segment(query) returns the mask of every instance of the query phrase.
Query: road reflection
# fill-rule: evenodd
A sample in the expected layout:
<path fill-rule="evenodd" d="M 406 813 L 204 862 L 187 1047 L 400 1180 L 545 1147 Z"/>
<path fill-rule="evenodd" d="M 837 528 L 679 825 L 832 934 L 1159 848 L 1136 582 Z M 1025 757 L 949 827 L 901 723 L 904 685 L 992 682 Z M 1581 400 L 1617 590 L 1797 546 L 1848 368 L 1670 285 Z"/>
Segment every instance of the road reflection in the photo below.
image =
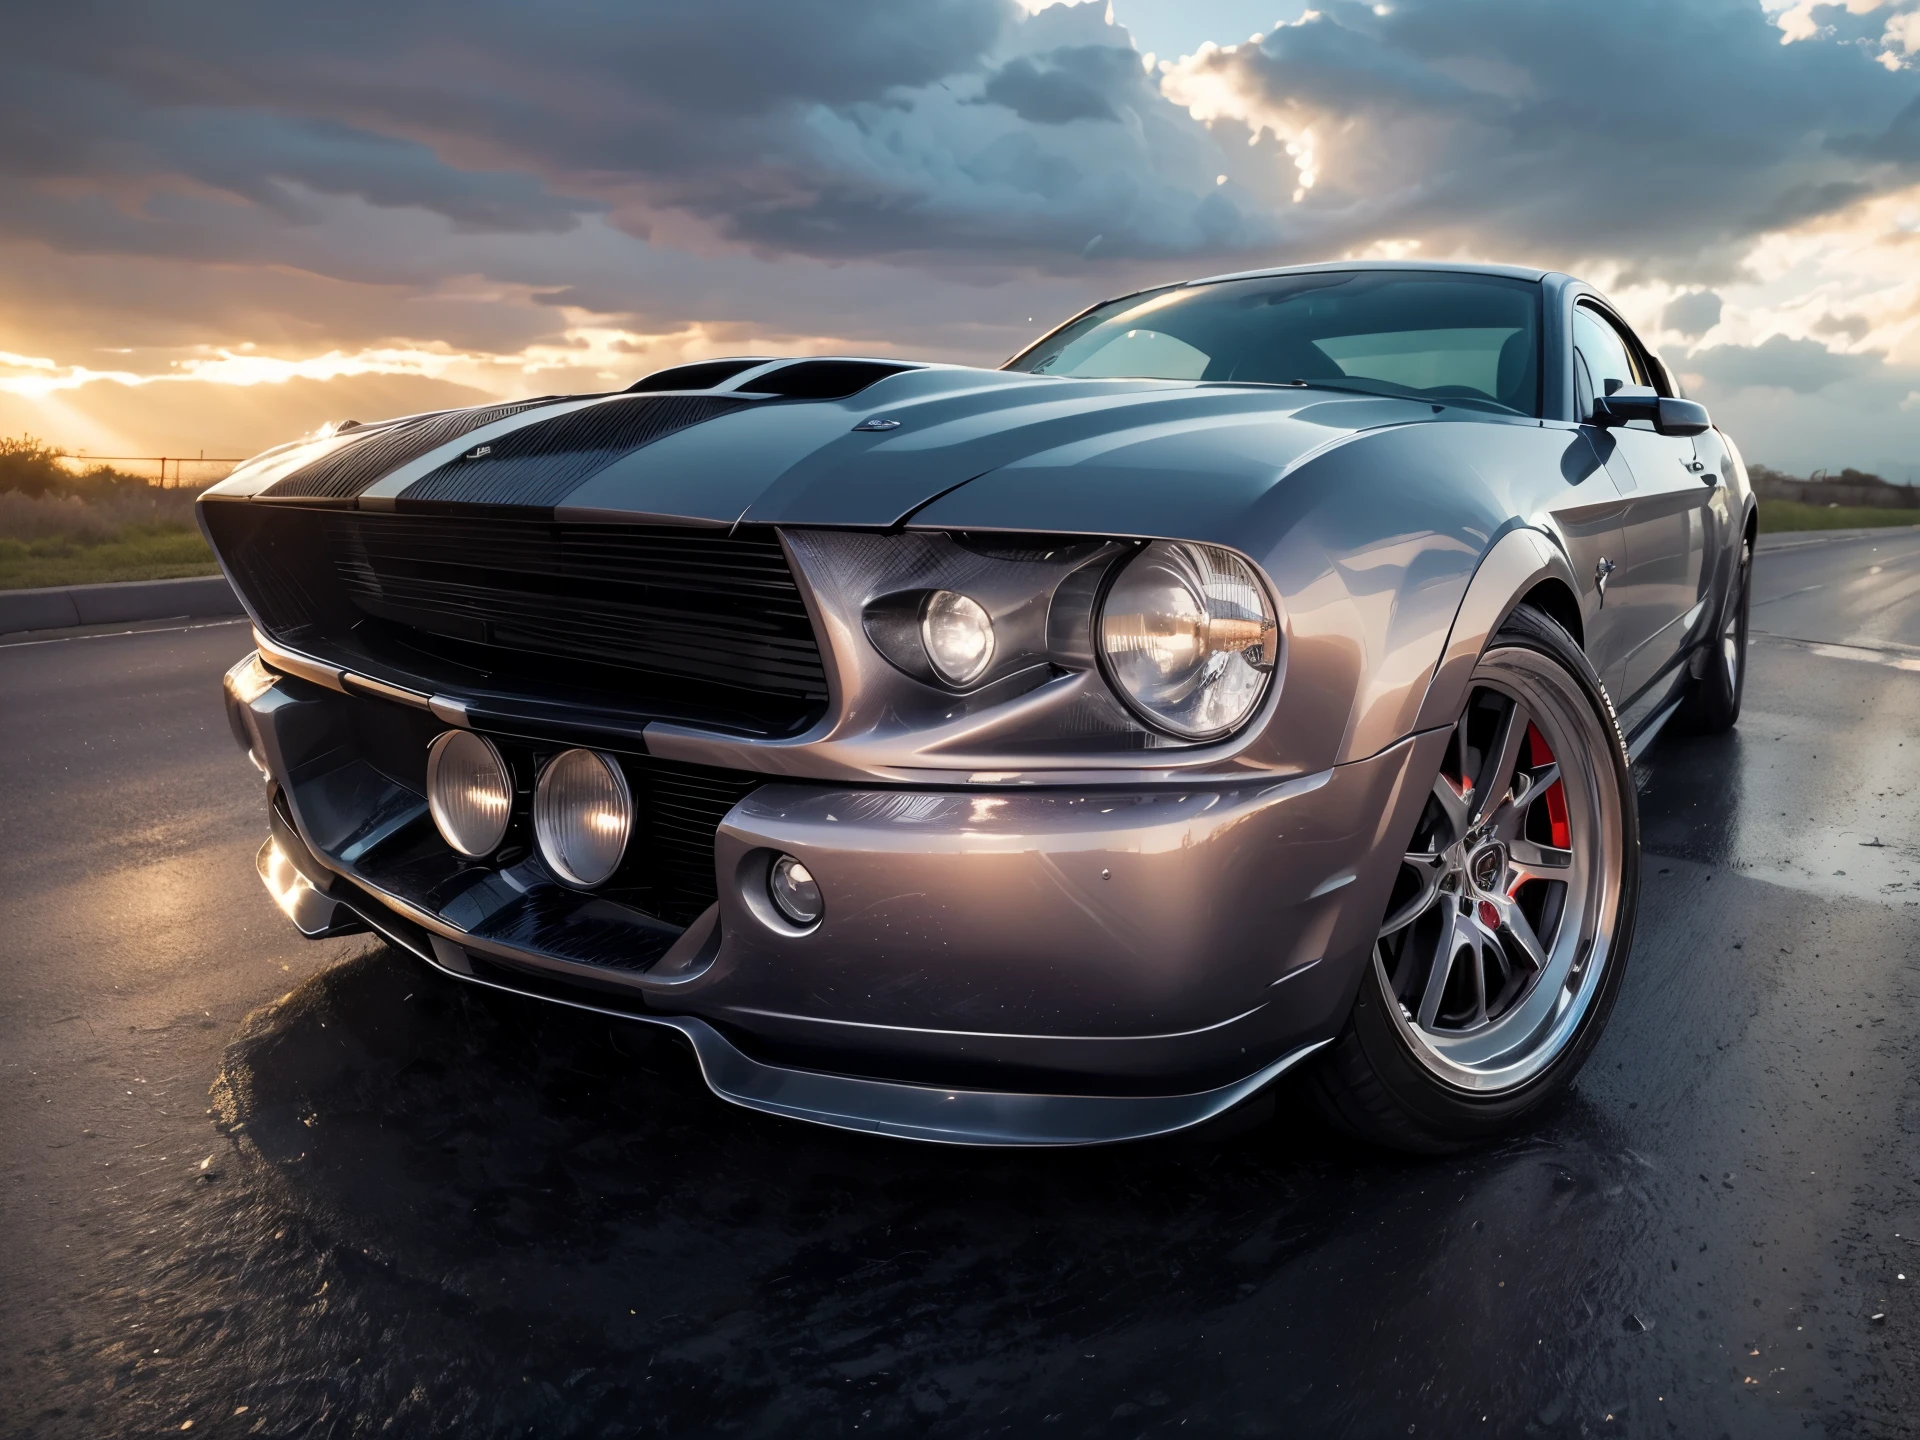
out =
<path fill-rule="evenodd" d="M 1657 1288 L 1678 1273 L 1678 1256 L 1637 1243 L 1656 1228 L 1661 1174 L 1606 1111 L 1575 1094 L 1537 1134 L 1502 1148 L 1442 1162 L 1414 1162 L 1352 1149 L 1300 1116 L 1300 1096 L 1283 1090 L 1270 1122 L 1173 1141 L 1089 1151 L 1006 1153 L 914 1146 L 819 1130 L 734 1109 L 710 1097 L 675 1044 L 648 1032 L 455 985 L 383 947 L 323 973 L 248 1024 L 215 1085 L 216 1116 L 239 1146 L 260 1224 L 295 1213 L 305 1247 L 352 1262 L 334 1306 L 460 1317 L 457 1331 L 426 1330 L 434 1354 L 414 1401 L 439 1423 L 485 1408 L 553 1434 L 676 1414 L 683 1425 L 731 1412 L 754 1434 L 812 1433 L 864 1414 L 864 1426 L 975 1434 L 991 1416 L 1020 1429 L 1072 1408 L 1092 1433 L 1137 1433 L 1154 1421 L 1223 1424 L 1249 1414 L 1365 1433 L 1467 1405 L 1569 1432 L 1628 1399 L 1568 1382 L 1568 1356 L 1599 1378 L 1612 1351 L 1640 1344 L 1674 1302 Z M 348 1350 L 366 1343 L 365 1327 L 339 1312 L 301 1345 Z M 366 1370 L 350 1408 L 388 1404 L 397 1374 Z M 545 1410 L 495 1382 L 500 1366 L 547 1385 Z M 565 1377 L 596 1377 L 589 1394 L 569 1395 Z M 394 1343 L 418 1346 L 419 1326 L 404 1324 Z"/>

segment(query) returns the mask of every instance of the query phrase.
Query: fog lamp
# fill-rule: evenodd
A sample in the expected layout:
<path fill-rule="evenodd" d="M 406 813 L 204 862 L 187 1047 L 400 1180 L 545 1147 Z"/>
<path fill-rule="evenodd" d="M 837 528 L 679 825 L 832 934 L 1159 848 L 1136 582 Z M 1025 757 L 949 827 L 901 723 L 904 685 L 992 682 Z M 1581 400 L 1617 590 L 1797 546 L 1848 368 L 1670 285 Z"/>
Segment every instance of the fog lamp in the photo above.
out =
<path fill-rule="evenodd" d="M 491 740 L 464 730 L 448 730 L 435 738 L 428 751 L 427 784 L 430 813 L 444 841 L 458 853 L 472 857 L 486 856 L 496 850 L 504 839 L 511 815 L 513 790 L 509 770 Z"/>
<path fill-rule="evenodd" d="M 533 807 L 535 835 L 542 858 L 559 877 L 575 886 L 590 887 L 603 883 L 618 867 L 633 830 L 633 803 L 630 789 L 616 761 L 597 752 L 579 748 L 564 751 L 548 763 L 536 784 Z"/>
<path fill-rule="evenodd" d="M 768 885 L 770 898 L 781 915 L 791 923 L 800 927 L 812 926 L 822 917 L 824 907 L 820 888 L 804 864 L 791 855 L 781 855 L 770 868 Z"/>
<path fill-rule="evenodd" d="M 921 637 L 928 659 L 938 676 L 952 686 L 965 686 L 982 677 L 992 662 L 995 646 L 992 621 L 984 607 L 971 598 L 952 590 L 937 590 L 928 596 L 921 620 Z"/>

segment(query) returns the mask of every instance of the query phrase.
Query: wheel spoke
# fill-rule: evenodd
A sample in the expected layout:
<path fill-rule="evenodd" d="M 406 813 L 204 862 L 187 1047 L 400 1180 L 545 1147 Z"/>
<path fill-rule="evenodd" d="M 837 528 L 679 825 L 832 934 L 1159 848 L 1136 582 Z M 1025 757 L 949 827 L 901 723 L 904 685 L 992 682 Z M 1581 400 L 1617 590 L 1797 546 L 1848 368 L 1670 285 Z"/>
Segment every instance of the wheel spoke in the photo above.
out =
<path fill-rule="evenodd" d="M 1499 723 L 1494 740 L 1483 760 L 1471 792 L 1471 824 L 1479 825 L 1509 796 L 1531 719 L 1518 701 L 1510 701 Z"/>
<path fill-rule="evenodd" d="M 1528 783 L 1519 801 L 1521 809 L 1539 798 L 1560 778 L 1560 767 L 1557 761 L 1549 761 L 1545 764 L 1525 772 Z"/>
<path fill-rule="evenodd" d="M 1486 983 L 1486 948 L 1495 944 L 1491 935 L 1484 932 L 1476 934 L 1469 932 L 1468 954 L 1471 970 L 1473 1010 L 1465 1028 L 1475 1028 L 1485 1024 L 1489 1017 L 1489 1000 Z"/>
<path fill-rule="evenodd" d="M 1439 1011 L 1462 940 L 1457 916 L 1450 907 L 1435 945 L 1418 1011 L 1417 1022 L 1421 1028 L 1431 1031 L 1435 1028 Z"/>
<path fill-rule="evenodd" d="M 1541 872 L 1570 869 L 1574 862 L 1573 851 L 1518 838 L 1508 844 L 1509 859 L 1514 867 L 1525 872 Z"/>
<path fill-rule="evenodd" d="M 1521 838 L 1527 813 L 1533 804 L 1543 798 L 1552 785 L 1560 780 L 1561 773 L 1558 761 L 1550 761 L 1537 768 L 1517 772 L 1526 782 L 1518 795 L 1505 801 L 1495 810 L 1492 823 L 1496 835 L 1509 843 L 1510 848 Z"/>
<path fill-rule="evenodd" d="M 1443 773 L 1436 777 L 1432 789 L 1433 797 L 1440 807 L 1451 829 L 1449 843 L 1458 840 L 1468 828 L 1469 805 L 1468 798 L 1456 789 L 1451 779 Z"/>
<path fill-rule="evenodd" d="M 1513 939 L 1525 955 L 1535 972 L 1543 972 L 1549 963 L 1546 951 L 1532 925 L 1517 903 L 1510 900 L 1501 905 L 1503 931 Z"/>
<path fill-rule="evenodd" d="M 1439 856 L 1430 853 L 1410 852 L 1404 858 L 1404 864 L 1413 870 L 1420 880 L 1418 892 L 1390 914 L 1383 923 L 1380 933 L 1382 939 L 1396 933 L 1420 917 L 1431 906 L 1437 893 L 1440 881 L 1446 873 Z"/>

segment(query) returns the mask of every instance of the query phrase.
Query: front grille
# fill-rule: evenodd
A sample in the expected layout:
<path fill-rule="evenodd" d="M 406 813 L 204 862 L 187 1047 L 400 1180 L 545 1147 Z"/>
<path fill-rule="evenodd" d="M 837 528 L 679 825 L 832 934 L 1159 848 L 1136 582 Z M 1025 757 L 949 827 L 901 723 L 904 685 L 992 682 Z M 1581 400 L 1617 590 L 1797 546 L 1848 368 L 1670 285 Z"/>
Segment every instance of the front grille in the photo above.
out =
<path fill-rule="evenodd" d="M 236 582 L 274 639 L 349 669 L 433 691 L 525 697 L 763 734 L 796 734 L 824 713 L 827 680 L 810 619 L 776 534 L 769 528 L 719 529 L 579 523 L 488 515 L 429 515 L 327 510 L 231 502 L 206 505 L 207 528 Z"/>
<path fill-rule="evenodd" d="M 717 898 L 713 855 L 716 830 L 729 811 L 768 778 L 747 773 L 649 759 L 644 784 L 650 817 L 650 842 L 665 899 L 658 913 L 684 925 Z M 636 769 L 630 761 L 627 768 L 630 778 Z"/>

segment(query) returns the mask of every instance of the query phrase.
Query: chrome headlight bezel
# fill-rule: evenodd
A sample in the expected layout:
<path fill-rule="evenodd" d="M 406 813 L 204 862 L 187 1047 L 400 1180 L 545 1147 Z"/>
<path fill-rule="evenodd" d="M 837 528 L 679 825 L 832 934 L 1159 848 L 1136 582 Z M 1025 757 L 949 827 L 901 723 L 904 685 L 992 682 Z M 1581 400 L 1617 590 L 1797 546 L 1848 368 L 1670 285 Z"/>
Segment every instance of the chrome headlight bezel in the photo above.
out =
<path fill-rule="evenodd" d="M 636 823 L 634 798 L 622 766 L 612 754 L 575 746 L 555 754 L 542 767 L 534 789 L 532 813 L 536 846 L 545 865 L 563 882 L 578 889 L 593 889 L 611 878 L 624 860 Z M 600 835 L 582 834 L 583 830 L 600 830 Z"/>
<path fill-rule="evenodd" d="M 1272 687 L 1279 660 L 1279 609 L 1256 564 L 1227 547 L 1191 541 L 1155 540 L 1108 572 L 1093 617 L 1094 648 L 1102 673 L 1115 694 L 1142 723 L 1189 744 L 1202 744 L 1225 739 L 1245 728 L 1259 712 Z M 1115 597 L 1150 604 L 1151 572 L 1158 572 L 1161 602 L 1149 611 L 1115 612 Z M 1192 651 L 1192 660 L 1181 664 L 1180 651 Z"/>
<path fill-rule="evenodd" d="M 426 770 L 427 795 L 430 815 L 441 838 L 456 853 L 471 858 L 483 858 L 494 853 L 504 843 L 513 815 L 515 792 L 512 771 L 497 746 L 490 738 L 464 729 L 450 729 L 437 736 L 429 746 Z M 466 765 L 466 795 L 455 792 L 455 781 L 448 778 L 448 766 Z M 498 796 L 473 794 L 476 785 L 492 781 Z M 465 756 L 448 757 L 456 748 L 473 752 Z"/>
<path fill-rule="evenodd" d="M 1176 752 L 1206 752 L 1220 736 L 1196 737 L 1137 713 L 1103 666 L 1097 634 L 1101 601 L 1114 574 L 1156 541 L 1086 534 L 920 530 L 883 533 L 796 526 L 781 533 L 819 621 L 835 696 L 828 737 L 844 754 L 887 766 L 960 768 L 995 774 L 1012 769 L 1108 769 L 1144 762 L 1144 752 L 1157 752 L 1173 763 Z M 920 626 L 930 596 L 943 589 L 978 602 L 992 622 L 994 648 L 990 662 L 972 683 L 958 685 L 934 672 Z M 1232 551 L 1258 579 L 1268 613 L 1283 613 L 1273 589 L 1242 552 Z M 1280 681 L 1267 681 L 1258 714 L 1270 709 Z M 1257 726 L 1257 715 L 1238 726 L 1243 736 Z"/>

